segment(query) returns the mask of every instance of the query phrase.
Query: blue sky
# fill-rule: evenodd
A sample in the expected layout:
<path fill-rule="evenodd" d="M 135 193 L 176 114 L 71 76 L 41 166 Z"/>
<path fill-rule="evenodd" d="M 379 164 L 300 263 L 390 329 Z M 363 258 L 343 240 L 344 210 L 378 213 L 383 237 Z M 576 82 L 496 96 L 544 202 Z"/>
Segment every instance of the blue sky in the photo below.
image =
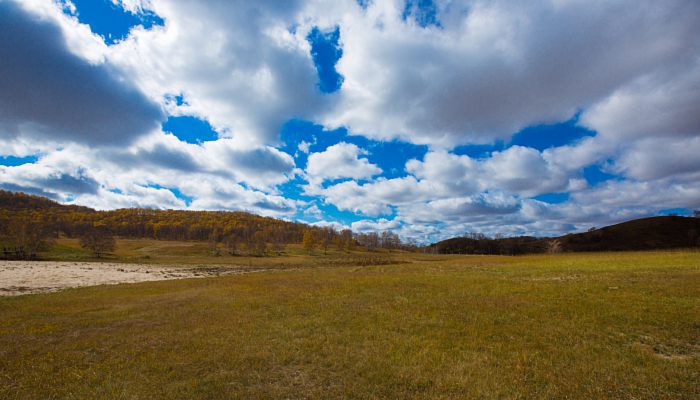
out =
<path fill-rule="evenodd" d="M 0 46 L 0 74 L 6 78 L 0 86 L 0 188 L 43 194 L 62 202 L 106 209 L 125 207 L 237 210 L 359 231 L 388 229 L 423 242 L 470 232 L 512 235 L 555 235 L 640 217 L 673 213 L 687 215 L 700 206 L 700 125 L 695 112 L 700 101 L 700 5 L 693 1 L 628 3 L 637 12 L 620 15 L 618 5 L 550 2 L 401 0 L 310 2 L 267 2 L 104 0 L 38 0 L 31 2 L 5 0 L 0 2 L 4 38 Z"/>

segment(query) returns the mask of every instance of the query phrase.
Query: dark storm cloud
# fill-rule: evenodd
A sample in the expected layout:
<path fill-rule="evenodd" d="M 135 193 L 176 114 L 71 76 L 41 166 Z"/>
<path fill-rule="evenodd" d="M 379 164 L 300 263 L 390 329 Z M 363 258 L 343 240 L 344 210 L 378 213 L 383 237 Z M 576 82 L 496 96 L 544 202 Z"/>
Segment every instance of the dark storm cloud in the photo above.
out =
<path fill-rule="evenodd" d="M 59 28 L 50 22 L 42 21 L 28 14 L 13 2 L 0 2 L 0 92 L 0 138 L 9 138 L 26 135 L 32 138 L 43 138 L 58 142 L 67 141 L 96 145 L 108 144 L 124 144 L 145 133 L 157 128 L 162 117 L 160 109 L 133 86 L 119 80 L 106 65 L 91 65 L 70 52 Z"/>

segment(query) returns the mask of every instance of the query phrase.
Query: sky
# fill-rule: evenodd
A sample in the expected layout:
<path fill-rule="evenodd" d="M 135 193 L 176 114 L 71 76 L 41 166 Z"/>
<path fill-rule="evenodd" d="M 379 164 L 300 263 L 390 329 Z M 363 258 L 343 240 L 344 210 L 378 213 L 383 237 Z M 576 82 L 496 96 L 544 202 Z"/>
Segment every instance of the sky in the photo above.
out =
<path fill-rule="evenodd" d="M 65 204 L 79 204 L 102 210 L 129 207 L 204 210 L 236 210 L 359 232 L 389 230 L 424 243 L 467 233 L 549 236 L 581 231 L 635 218 L 669 214 L 687 215 L 700 207 L 700 2 L 695 0 L 639 1 L 541 0 L 290 0 L 286 1 L 172 0 L 0 0 L 0 189 L 46 196 Z"/>

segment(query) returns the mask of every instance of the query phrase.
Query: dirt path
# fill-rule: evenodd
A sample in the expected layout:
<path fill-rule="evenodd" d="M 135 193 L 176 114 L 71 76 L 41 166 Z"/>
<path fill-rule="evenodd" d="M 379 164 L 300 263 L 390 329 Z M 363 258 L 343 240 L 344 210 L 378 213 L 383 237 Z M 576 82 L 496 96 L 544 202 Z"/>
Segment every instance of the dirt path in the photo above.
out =
<path fill-rule="evenodd" d="M 53 292 L 67 288 L 108 284 L 130 283 L 146 281 L 206 277 L 252 272 L 257 270 L 245 269 L 234 266 L 200 266 L 202 267 L 111 263 L 71 262 L 0 261 L 0 296 L 11 296 L 34 293 Z"/>

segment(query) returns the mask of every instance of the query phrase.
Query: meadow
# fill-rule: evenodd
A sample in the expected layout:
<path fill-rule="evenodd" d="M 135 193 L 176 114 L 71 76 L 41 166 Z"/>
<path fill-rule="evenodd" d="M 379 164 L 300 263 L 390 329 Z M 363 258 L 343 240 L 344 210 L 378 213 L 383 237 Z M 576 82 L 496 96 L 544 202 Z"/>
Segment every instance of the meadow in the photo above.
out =
<path fill-rule="evenodd" d="M 122 242 L 110 261 L 221 263 L 267 266 L 272 270 L 240 275 L 70 289 L 55 293 L 0 298 L 0 398 L 7 399 L 156 399 L 283 398 L 552 399 L 694 399 L 700 397 L 700 253 L 694 251 L 598 253 L 516 256 L 447 256 L 396 252 L 306 255 L 293 247 L 284 257 L 209 257 L 205 244 Z M 73 242 L 63 240 L 51 252 L 55 259 L 89 259 Z"/>

